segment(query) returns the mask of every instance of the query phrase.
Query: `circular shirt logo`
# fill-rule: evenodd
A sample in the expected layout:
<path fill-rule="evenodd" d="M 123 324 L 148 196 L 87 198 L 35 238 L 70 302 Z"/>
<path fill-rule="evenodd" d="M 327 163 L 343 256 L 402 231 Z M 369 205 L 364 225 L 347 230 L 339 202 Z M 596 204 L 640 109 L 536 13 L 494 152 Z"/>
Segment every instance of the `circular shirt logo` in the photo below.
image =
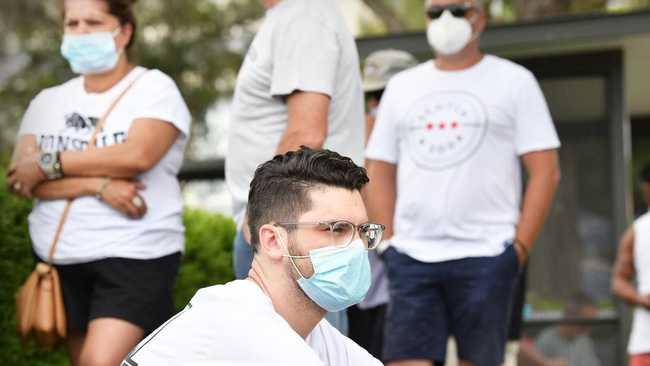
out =
<path fill-rule="evenodd" d="M 406 149 L 415 163 L 426 169 L 435 170 L 444 170 L 461 164 L 473 155 L 481 145 L 485 137 L 488 126 L 487 114 L 483 105 L 476 97 L 462 92 L 446 92 L 430 94 L 422 98 L 413 105 L 406 121 Z"/>

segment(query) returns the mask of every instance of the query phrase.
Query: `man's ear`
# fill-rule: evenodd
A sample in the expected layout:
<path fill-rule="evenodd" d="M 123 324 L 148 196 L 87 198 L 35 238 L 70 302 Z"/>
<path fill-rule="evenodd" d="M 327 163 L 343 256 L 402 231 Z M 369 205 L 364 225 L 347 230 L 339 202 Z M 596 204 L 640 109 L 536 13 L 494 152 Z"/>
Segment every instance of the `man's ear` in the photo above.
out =
<path fill-rule="evenodd" d="M 274 260 L 282 260 L 286 250 L 285 247 L 287 244 L 288 239 L 284 230 L 276 226 L 268 224 L 260 226 L 259 233 L 259 244 L 258 251 L 263 253 L 271 259 Z"/>

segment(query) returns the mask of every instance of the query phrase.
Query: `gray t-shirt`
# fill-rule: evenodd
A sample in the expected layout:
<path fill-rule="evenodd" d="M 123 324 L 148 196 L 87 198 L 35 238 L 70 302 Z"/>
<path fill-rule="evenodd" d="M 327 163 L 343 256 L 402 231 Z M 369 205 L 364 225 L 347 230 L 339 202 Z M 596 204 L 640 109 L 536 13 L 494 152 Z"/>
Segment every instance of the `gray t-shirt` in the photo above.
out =
<path fill-rule="evenodd" d="M 287 124 L 287 108 L 284 97 L 297 90 L 322 93 L 331 97 L 328 122 L 328 132 L 324 147 L 351 158 L 358 164 L 362 164 L 364 131 L 363 112 L 363 100 L 358 55 L 355 42 L 336 6 L 336 2 L 329 0 L 284 0 L 266 12 L 266 17 L 250 47 L 238 76 L 234 95 L 226 164 L 226 180 L 233 198 L 233 208 L 236 219 L 241 224 L 247 200 L 250 182 L 258 165 L 273 157 Z"/>
<path fill-rule="evenodd" d="M 571 339 L 564 337 L 560 334 L 558 327 L 553 327 L 545 330 L 538 336 L 535 343 L 537 348 L 545 357 L 552 358 L 562 358 L 568 361 L 569 366 L 600 366 L 601 364 L 596 354 L 594 344 L 590 337 L 586 335 L 580 335 Z"/>

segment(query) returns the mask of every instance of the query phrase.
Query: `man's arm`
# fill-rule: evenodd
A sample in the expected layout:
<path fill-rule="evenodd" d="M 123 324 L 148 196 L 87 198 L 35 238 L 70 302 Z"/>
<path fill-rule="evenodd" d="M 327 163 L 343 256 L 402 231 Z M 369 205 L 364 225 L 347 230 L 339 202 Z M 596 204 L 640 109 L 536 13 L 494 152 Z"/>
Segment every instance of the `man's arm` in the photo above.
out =
<path fill-rule="evenodd" d="M 560 180 L 560 170 L 557 150 L 546 150 L 542 151 L 531 152 L 523 155 L 522 160 L 529 177 L 524 197 L 522 210 L 516 233 L 516 239 L 522 244 L 526 246 L 524 250 L 520 245 L 515 245 L 520 263 L 525 262 L 527 256 L 526 249 L 531 250 L 533 245 L 539 234 L 550 208 Z"/>
<path fill-rule="evenodd" d="M 367 208 L 369 220 L 373 222 L 384 224 L 386 228 L 383 239 L 389 239 L 393 234 L 393 226 L 396 196 L 396 179 L 397 165 L 379 160 L 367 160 L 366 165 L 367 171 L 370 181 L 363 192 L 364 199 Z"/>
<path fill-rule="evenodd" d="M 616 260 L 612 274 L 611 287 L 612 292 L 619 298 L 631 305 L 636 306 L 642 306 L 650 310 L 650 295 L 643 296 L 638 293 L 633 283 L 635 273 L 634 264 L 634 241 L 635 239 L 633 226 L 630 226 L 625 232 L 621 238 L 618 249 Z"/>
<path fill-rule="evenodd" d="M 288 111 L 288 120 L 287 127 L 283 134 L 276 151 L 277 154 L 283 154 L 289 151 L 296 150 L 302 145 L 317 149 L 323 146 L 327 134 L 330 97 L 324 94 L 312 92 L 295 91 L 286 98 L 286 102 Z"/>

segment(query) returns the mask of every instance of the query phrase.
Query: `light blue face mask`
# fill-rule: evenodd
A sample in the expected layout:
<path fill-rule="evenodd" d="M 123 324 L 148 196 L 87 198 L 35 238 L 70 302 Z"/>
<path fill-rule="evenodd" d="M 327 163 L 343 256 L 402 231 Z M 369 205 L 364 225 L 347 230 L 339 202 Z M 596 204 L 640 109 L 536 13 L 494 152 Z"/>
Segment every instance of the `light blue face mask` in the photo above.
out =
<path fill-rule="evenodd" d="M 311 250 L 308 256 L 295 256 L 287 255 L 300 277 L 297 282 L 306 295 L 322 308 L 330 312 L 337 312 L 362 301 L 370 287 L 371 281 L 370 267 L 367 250 L 359 238 L 345 248 L 333 247 L 327 247 Z M 304 277 L 294 262 L 294 258 L 310 258 L 314 269 L 314 274 L 309 278 Z"/>
<path fill-rule="evenodd" d="M 119 57 L 114 38 L 119 32 L 119 27 L 112 32 L 97 32 L 86 34 L 65 34 L 60 49 L 62 56 L 67 59 L 73 72 L 84 75 L 101 73 L 113 69 L 117 63 Z"/>

